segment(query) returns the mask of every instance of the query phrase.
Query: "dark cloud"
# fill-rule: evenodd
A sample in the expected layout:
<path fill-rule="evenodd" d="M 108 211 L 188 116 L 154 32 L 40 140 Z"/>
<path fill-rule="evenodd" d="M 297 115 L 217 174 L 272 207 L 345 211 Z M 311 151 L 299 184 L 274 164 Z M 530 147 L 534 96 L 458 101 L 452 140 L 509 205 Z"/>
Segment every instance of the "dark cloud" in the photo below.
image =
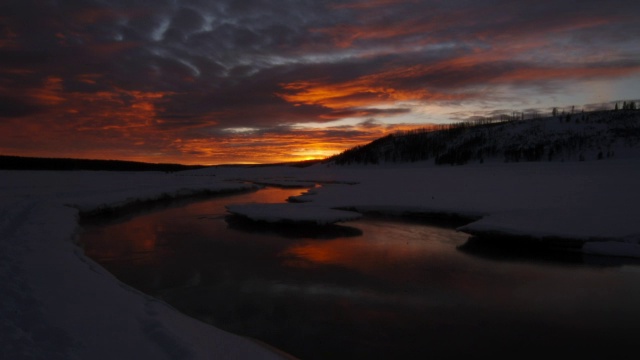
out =
<path fill-rule="evenodd" d="M 0 49 L 0 67 L 5 68 L 3 69 L 29 68 L 41 66 L 47 62 L 50 56 L 46 53 L 41 51 L 33 50 L 21 51 L 23 50 L 4 50 Z"/>
<path fill-rule="evenodd" d="M 52 123 L 78 138 L 98 129 L 116 132 L 138 144 L 161 143 L 180 138 L 200 141 L 227 128 L 283 129 L 293 124 L 327 122 L 349 118 L 355 121 L 410 115 L 414 106 L 438 103 L 485 102 L 499 96 L 495 90 L 502 85 L 532 91 L 561 92 L 577 80 L 619 78 L 640 73 L 640 20 L 640 4 L 622 0 L 553 1 L 389 0 L 360 1 L 266 0 L 80 0 L 48 1 L 25 0 L 4 2 L 0 7 L 0 117 L 27 119 L 33 129 L 47 128 Z M 194 153 L 202 152 L 183 143 L 178 148 Z M 348 131 L 340 134 L 360 139 L 359 135 Z"/>
<path fill-rule="evenodd" d="M 15 118 L 24 117 L 30 115 L 36 114 L 44 110 L 38 106 L 25 101 L 24 99 L 18 97 L 4 96 L 0 96 L 0 118 Z"/>

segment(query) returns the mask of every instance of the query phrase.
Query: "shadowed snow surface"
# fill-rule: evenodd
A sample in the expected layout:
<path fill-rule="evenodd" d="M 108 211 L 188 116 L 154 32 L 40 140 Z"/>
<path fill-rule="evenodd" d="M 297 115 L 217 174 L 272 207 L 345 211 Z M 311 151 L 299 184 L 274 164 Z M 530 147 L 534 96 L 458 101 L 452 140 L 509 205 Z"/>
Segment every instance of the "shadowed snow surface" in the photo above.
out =
<path fill-rule="evenodd" d="M 148 174 L 85 172 L 1 172 L 0 215 L 0 359 L 96 359 L 135 358 L 169 359 L 252 358 L 275 359 L 281 357 L 254 342 L 222 331 L 182 315 L 164 303 L 140 293 L 121 283 L 105 270 L 86 257 L 73 241 L 79 211 L 68 204 L 87 210 L 110 206 L 119 206 L 135 200 L 150 200 L 155 197 L 190 194 L 197 190 L 226 190 L 247 188 L 247 185 L 219 183 L 209 178 L 183 178 L 157 173 Z"/>
<path fill-rule="evenodd" d="M 79 211 L 88 212 L 158 199 L 193 195 L 205 191 L 251 190 L 251 183 L 275 183 L 279 181 L 325 184 L 298 197 L 301 203 L 266 205 L 230 205 L 229 210 L 257 220 L 270 221 L 314 221 L 320 223 L 348 220 L 359 217 L 358 213 L 338 209 L 396 214 L 447 214 L 479 219 L 459 229 L 474 234 L 492 233 L 540 238 L 551 237 L 570 238 L 589 241 L 582 251 L 590 253 L 639 257 L 640 224 L 638 220 L 640 199 L 640 159 L 624 159 L 583 162 L 484 164 L 455 167 L 437 167 L 427 164 L 345 167 L 317 165 L 308 168 L 276 167 L 243 168 L 223 167 L 184 172 L 177 175 L 158 173 L 60 172 L 0 171 L 0 333 L 0 358 L 93 359 L 133 358 L 266 358 L 277 358 L 281 356 L 251 341 L 188 318 L 165 304 L 125 286 L 87 257 L 73 242 Z"/>

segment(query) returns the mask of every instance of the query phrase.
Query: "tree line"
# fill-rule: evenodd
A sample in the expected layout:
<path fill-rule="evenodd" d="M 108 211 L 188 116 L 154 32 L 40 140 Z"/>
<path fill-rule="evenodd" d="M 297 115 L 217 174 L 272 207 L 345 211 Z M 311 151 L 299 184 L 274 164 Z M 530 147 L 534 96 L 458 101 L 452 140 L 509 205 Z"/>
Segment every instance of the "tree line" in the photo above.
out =
<path fill-rule="evenodd" d="M 51 170 L 62 171 L 83 170 L 106 171 L 151 171 L 174 172 L 178 171 L 202 168 L 206 166 L 194 165 L 166 164 L 145 163 L 140 162 L 113 160 L 92 160 L 88 159 L 54 158 L 24 157 L 14 156 L 4 156 L 0 155 L 0 169 L 9 170 Z"/>
<path fill-rule="evenodd" d="M 472 162 L 482 163 L 488 159 L 500 159 L 505 162 L 540 161 L 584 160 L 590 157 L 600 159 L 615 156 L 613 146 L 616 141 L 631 146 L 640 146 L 640 112 L 634 102 L 624 102 L 621 109 L 576 112 L 575 108 L 559 110 L 554 108 L 550 116 L 520 121 L 514 119 L 522 120 L 522 115 L 490 119 L 486 118 L 407 131 L 391 134 L 367 144 L 349 149 L 326 160 L 338 165 L 361 164 L 371 164 L 433 160 L 438 165 L 460 165 Z"/>

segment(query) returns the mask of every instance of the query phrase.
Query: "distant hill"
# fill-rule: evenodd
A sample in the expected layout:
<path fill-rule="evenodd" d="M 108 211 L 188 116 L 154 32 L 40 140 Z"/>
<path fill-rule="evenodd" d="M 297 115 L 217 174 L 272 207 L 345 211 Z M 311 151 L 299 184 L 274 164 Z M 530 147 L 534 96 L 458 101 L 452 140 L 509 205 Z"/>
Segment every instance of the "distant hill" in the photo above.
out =
<path fill-rule="evenodd" d="M 518 117 L 510 117 L 494 120 L 481 119 L 477 121 L 447 125 L 438 130 L 416 130 L 388 136 L 376 140 L 368 144 L 347 150 L 326 160 L 337 165 L 395 163 L 431 160 L 438 165 L 460 165 L 469 163 L 498 162 L 545 161 L 581 161 L 640 155 L 640 110 L 636 110 L 634 105 L 633 109 L 584 112 L 556 114 L 552 116 L 520 121 Z"/>
<path fill-rule="evenodd" d="M 38 158 L 34 157 L 0 156 L 0 169 L 9 170 L 89 170 L 112 171 L 156 171 L 171 172 L 202 168 L 206 166 L 194 165 L 166 164 L 145 163 L 139 162 L 112 160 L 94 160 L 82 159 L 60 158 Z"/>

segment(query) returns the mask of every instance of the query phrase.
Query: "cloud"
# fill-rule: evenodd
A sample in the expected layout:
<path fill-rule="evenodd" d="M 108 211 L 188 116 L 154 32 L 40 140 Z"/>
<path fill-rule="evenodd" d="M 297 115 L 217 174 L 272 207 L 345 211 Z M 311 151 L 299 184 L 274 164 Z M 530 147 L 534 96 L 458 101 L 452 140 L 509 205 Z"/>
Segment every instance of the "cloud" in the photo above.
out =
<path fill-rule="evenodd" d="M 98 153 L 128 154 L 127 146 L 142 156 L 170 157 L 177 162 L 181 153 L 221 156 L 218 150 L 204 151 L 208 136 L 220 137 L 227 128 L 283 129 L 294 124 L 326 124 L 351 118 L 353 124 L 373 118 L 382 122 L 413 117 L 415 123 L 426 122 L 421 106 L 450 106 L 453 113 L 463 104 L 504 107 L 525 92 L 558 97 L 587 80 L 615 81 L 640 74 L 640 37 L 639 4 L 613 0 L 605 4 L 596 0 L 556 2 L 491 0 L 481 2 L 464 0 L 448 1 L 378 0 L 374 1 L 250 0 L 185 0 L 125 1 L 80 0 L 49 2 L 26 0 L 0 5 L 0 51 L 0 115 L 4 133 L 41 140 L 22 144 L 6 141 L 0 144 L 0 151 L 58 151 L 66 146 L 65 138 L 75 138 L 77 153 L 88 152 L 100 135 L 119 136 L 124 140 L 105 140 Z M 225 134 L 225 144 L 239 149 L 246 136 Z M 345 132 L 343 146 L 362 140 L 358 132 Z M 271 146 L 272 141 L 252 139 L 252 147 Z M 291 140 L 276 133 L 263 133 L 285 143 Z M 319 134 L 300 138 L 321 143 Z M 34 134 L 45 129 L 55 129 L 53 133 Z M 337 133 L 324 132 L 328 140 Z"/>
<path fill-rule="evenodd" d="M 34 104 L 27 102 L 23 99 L 18 97 L 6 96 L 0 96 L 0 118 L 17 118 L 35 114 L 43 110 L 40 107 Z"/>

